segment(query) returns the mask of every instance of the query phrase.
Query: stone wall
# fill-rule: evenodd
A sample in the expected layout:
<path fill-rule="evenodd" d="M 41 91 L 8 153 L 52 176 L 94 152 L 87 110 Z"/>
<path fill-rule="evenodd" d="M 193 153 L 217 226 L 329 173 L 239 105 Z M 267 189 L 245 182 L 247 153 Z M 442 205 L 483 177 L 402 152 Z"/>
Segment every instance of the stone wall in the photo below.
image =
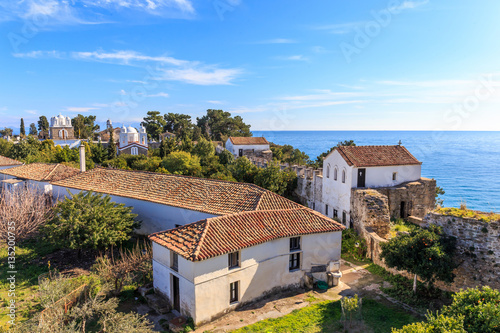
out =
<path fill-rule="evenodd" d="M 133 146 L 138 148 L 138 154 L 141 155 L 147 155 L 148 153 L 148 149 L 146 148 L 141 147 L 137 146 Z M 129 147 L 125 149 L 119 151 L 119 154 L 131 154 L 131 151 L 132 147 Z"/>
<path fill-rule="evenodd" d="M 49 130 L 49 135 L 52 140 L 64 140 L 62 139 L 68 140 L 75 139 L 74 134 L 74 128 L 72 127 L 50 127 Z M 63 138 L 59 136 L 59 130 L 66 130 L 67 132 L 67 137 Z"/>
<path fill-rule="evenodd" d="M 450 216 L 443 215 L 435 213 L 429 213 L 424 219 L 425 223 L 441 226 L 446 234 L 457 238 L 457 256 L 456 258 L 460 265 L 455 271 L 456 277 L 453 285 L 449 289 L 454 291 L 463 288 L 487 285 L 496 289 L 500 289 L 500 221 L 492 222 L 483 222 L 475 219 Z M 447 287 L 441 283 L 440 287 Z"/>
<path fill-rule="evenodd" d="M 387 237 L 390 230 L 390 219 L 388 199 L 387 197 L 378 191 L 373 189 L 357 189 L 355 188 L 351 190 L 351 216 L 353 220 L 353 225 L 357 232 L 367 238 L 366 229 L 368 228 L 381 237 Z"/>
<path fill-rule="evenodd" d="M 301 204 L 313 209 L 320 209 L 320 207 L 315 207 L 315 202 L 322 202 L 322 190 L 323 178 L 321 170 L 313 170 L 312 174 L 305 172 L 301 172 L 305 170 L 304 169 L 297 172 L 298 176 L 297 183 L 297 187 L 295 192 Z"/>
<path fill-rule="evenodd" d="M 376 190 L 388 197 L 388 203 L 391 217 L 396 218 L 406 218 L 409 216 L 414 216 L 422 218 L 429 212 L 433 210 L 435 206 L 435 196 L 436 182 L 434 179 L 422 178 L 419 180 L 405 183 L 392 187 L 376 188 Z"/>

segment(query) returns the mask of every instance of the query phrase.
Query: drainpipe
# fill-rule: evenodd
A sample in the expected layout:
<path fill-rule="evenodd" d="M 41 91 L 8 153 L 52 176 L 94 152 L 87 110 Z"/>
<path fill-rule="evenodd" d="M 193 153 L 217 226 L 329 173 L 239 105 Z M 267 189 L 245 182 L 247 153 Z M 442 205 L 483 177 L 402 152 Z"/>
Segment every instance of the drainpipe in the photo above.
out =
<path fill-rule="evenodd" d="M 85 147 L 82 141 L 79 148 L 80 164 L 80 170 L 82 173 L 86 171 L 85 156 Z"/>

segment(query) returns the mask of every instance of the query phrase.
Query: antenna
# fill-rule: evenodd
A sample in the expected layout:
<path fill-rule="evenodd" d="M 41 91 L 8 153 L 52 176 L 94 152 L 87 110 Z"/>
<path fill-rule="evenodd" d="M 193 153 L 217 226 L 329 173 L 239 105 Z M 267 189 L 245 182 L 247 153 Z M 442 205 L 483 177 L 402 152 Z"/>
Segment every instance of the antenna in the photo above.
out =
<path fill-rule="evenodd" d="M 399 139 L 398 145 L 401 146 L 402 145 L 402 141 L 400 140 Z"/>

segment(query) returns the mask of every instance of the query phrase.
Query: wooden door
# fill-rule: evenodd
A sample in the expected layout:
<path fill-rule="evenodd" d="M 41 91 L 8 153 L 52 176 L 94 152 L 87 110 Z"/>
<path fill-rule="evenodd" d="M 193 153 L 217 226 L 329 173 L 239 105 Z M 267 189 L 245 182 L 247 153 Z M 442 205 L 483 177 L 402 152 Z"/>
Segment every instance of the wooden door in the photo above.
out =
<path fill-rule="evenodd" d="M 358 174 L 357 187 L 365 187 L 366 173 L 366 169 L 362 168 L 364 169 L 358 169 Z"/>

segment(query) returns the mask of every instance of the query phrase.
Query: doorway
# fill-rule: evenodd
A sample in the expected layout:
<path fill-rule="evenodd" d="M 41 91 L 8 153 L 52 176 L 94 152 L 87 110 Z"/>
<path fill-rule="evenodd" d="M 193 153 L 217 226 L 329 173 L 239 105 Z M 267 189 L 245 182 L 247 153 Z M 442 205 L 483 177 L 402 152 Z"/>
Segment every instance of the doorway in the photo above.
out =
<path fill-rule="evenodd" d="M 243 155 L 243 149 L 239 149 L 239 157 L 242 157 Z"/>
<path fill-rule="evenodd" d="M 173 275 L 171 275 L 172 277 L 172 290 L 173 306 L 174 310 L 180 312 L 180 298 L 179 283 L 179 279 L 177 276 Z"/>
<path fill-rule="evenodd" d="M 406 203 L 403 201 L 401 201 L 400 208 L 400 218 L 405 219 L 407 217 L 406 212 Z"/>
<path fill-rule="evenodd" d="M 364 169 L 358 169 L 358 174 L 357 187 L 365 187 L 366 173 L 366 169 L 362 168 Z"/>

